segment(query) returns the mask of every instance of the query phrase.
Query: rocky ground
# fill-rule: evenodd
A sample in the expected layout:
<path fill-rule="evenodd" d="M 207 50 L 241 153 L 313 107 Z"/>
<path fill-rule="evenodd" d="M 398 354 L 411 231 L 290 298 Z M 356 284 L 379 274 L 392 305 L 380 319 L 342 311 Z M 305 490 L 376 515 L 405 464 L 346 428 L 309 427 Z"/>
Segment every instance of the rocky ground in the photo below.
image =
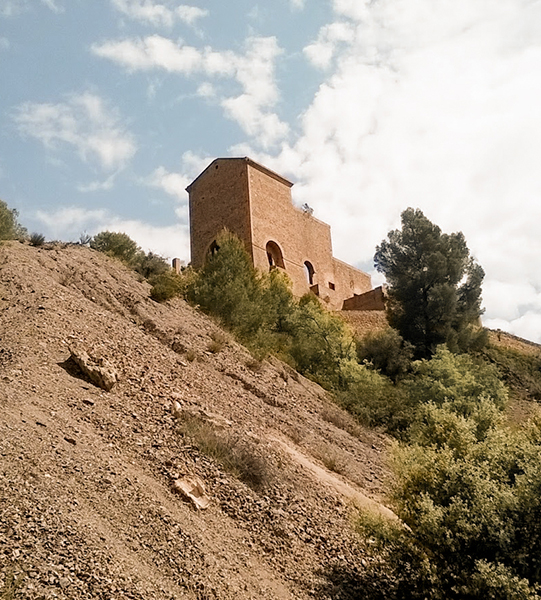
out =
<path fill-rule="evenodd" d="M 161 306 L 149 299 L 149 287 L 119 263 L 89 249 L 75 245 L 51 245 L 38 248 L 10 241 L 0 248 L 0 598 L 51 599 L 207 599 L 363 598 L 356 581 L 369 560 L 353 527 L 353 506 L 361 504 L 393 516 L 384 506 L 386 437 L 359 427 L 328 398 L 323 390 L 277 361 L 258 362 L 208 318 L 179 299 Z M 248 460 L 244 471 L 236 476 L 199 449 L 194 422 Z M 175 490 L 175 483 L 186 478 L 201 480 L 211 505 L 201 511 Z M 109 392 L 90 381 L 73 358 L 83 352 L 114 379 Z"/>

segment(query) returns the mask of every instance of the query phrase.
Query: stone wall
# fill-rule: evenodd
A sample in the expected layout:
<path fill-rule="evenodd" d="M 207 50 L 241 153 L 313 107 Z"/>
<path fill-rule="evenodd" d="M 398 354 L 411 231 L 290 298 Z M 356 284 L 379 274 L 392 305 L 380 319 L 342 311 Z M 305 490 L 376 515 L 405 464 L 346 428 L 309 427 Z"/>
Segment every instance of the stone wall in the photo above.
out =
<path fill-rule="evenodd" d="M 245 164 L 236 160 L 226 159 L 217 159 L 195 180 L 188 187 L 189 197 L 190 221 L 191 264 L 196 268 L 200 268 L 203 264 L 207 253 L 211 245 L 220 231 L 226 228 L 245 242 L 247 250 L 251 253 L 251 237 L 250 208 L 248 198 L 248 185 Z"/>
<path fill-rule="evenodd" d="M 315 218 L 308 212 L 296 208 L 292 203 L 291 194 L 292 183 L 263 166 L 247 158 L 217 159 L 189 186 L 192 263 L 196 269 L 202 265 L 211 244 L 221 229 L 225 227 L 237 235 L 244 241 L 256 267 L 263 270 L 271 268 L 283 268 L 292 281 L 292 292 L 299 297 L 311 290 L 322 298 L 331 309 L 341 310 L 344 299 L 371 290 L 370 275 L 333 258 L 330 226 Z"/>
<path fill-rule="evenodd" d="M 352 297 L 345 300 L 342 309 L 346 311 L 356 310 L 359 311 L 381 311 L 385 309 L 385 294 L 383 286 L 380 286 L 363 294 L 358 295 L 356 294 Z"/>

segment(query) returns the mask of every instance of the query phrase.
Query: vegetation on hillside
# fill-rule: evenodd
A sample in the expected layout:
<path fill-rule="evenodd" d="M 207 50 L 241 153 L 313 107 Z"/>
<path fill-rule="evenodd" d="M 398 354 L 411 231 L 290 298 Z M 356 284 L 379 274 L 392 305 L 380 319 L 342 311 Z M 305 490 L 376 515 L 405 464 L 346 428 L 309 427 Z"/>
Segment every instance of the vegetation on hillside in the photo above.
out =
<path fill-rule="evenodd" d="M 4 201 L 0 200 L 0 241 L 7 240 L 20 240 L 25 238 L 27 234 L 26 230 L 18 221 L 18 211 L 15 209 L 10 209 Z"/>
<path fill-rule="evenodd" d="M 471 257 L 462 233 L 443 234 L 438 226 L 430 222 L 421 211 L 409 208 L 401 214 L 402 228 L 390 232 L 387 239 L 378 246 L 374 258 L 376 269 L 385 275 L 388 286 L 387 312 L 390 323 L 406 341 L 414 346 L 416 358 L 427 358 L 435 352 L 438 345 L 445 343 L 450 349 L 464 351 L 473 348 L 478 349 L 486 342 L 486 338 L 477 326 L 481 313 L 481 287 L 485 272 Z"/>
<path fill-rule="evenodd" d="M 120 232 L 102 231 L 86 240 L 92 249 L 102 252 L 114 258 L 118 259 L 147 279 L 151 279 L 169 272 L 171 270 L 166 260 L 156 254 L 151 252 L 145 253 L 126 233 Z"/>
<path fill-rule="evenodd" d="M 326 310 L 316 297 L 293 298 L 286 275 L 277 269 L 265 274 L 254 269 L 241 241 L 225 232 L 218 239 L 219 251 L 210 256 L 199 273 L 188 269 L 178 280 L 177 292 L 216 318 L 259 357 L 272 352 L 332 392 L 338 402 L 365 424 L 383 426 L 398 438 L 393 456 L 395 483 L 392 497 L 393 505 L 404 526 L 383 521 L 364 513 L 359 517 L 359 528 L 378 557 L 364 575 L 369 590 L 382 588 L 368 585 L 370 577 L 386 582 L 386 598 L 483 598 L 536 599 L 541 579 L 541 494 L 541 419 L 514 430 L 507 425 L 503 412 L 509 396 L 496 366 L 489 362 L 490 347 L 482 354 L 458 353 L 461 327 L 469 327 L 480 300 L 477 291 L 467 317 L 457 329 L 452 328 L 459 320 L 456 314 L 439 346 L 435 337 L 421 341 L 421 348 L 430 349 L 421 360 L 412 360 L 419 347 L 392 328 L 358 341 L 340 318 Z M 475 288 L 480 275 L 467 256 L 461 256 Z M 458 288 L 455 300 L 459 305 L 467 291 Z"/>
<path fill-rule="evenodd" d="M 103 232 L 91 239 L 90 246 L 122 261 L 152 282 L 151 296 L 159 302 L 180 295 L 221 322 L 260 359 L 272 353 L 330 391 L 339 403 L 364 424 L 383 427 L 396 437 L 392 461 L 395 478 L 391 501 L 400 521 L 394 523 L 361 511 L 357 525 L 373 558 L 365 572 L 351 575 L 366 582 L 366 598 L 390 598 L 535 600 L 541 594 L 541 417 L 520 426 L 507 424 L 504 410 L 508 401 L 508 391 L 502 380 L 516 386 L 520 380 L 533 398 L 541 395 L 541 358 L 488 345 L 479 352 L 486 340 L 473 326 L 480 313 L 480 290 L 483 270 L 471 260 L 461 233 L 445 236 L 418 211 L 406 211 L 403 232 L 392 232 L 378 250 L 381 269 L 392 279 L 390 321 L 395 327 L 357 340 L 346 324 L 310 294 L 298 300 L 292 294 L 287 276 L 277 268 L 266 274 L 254 269 L 241 241 L 225 231 L 218 239 L 219 251 L 210 256 L 200 272 L 188 268 L 179 275 L 153 253 L 146 254 L 125 233 Z M 211 447 L 218 460 L 232 461 L 219 440 L 196 426 L 190 435 Z M 234 469 L 242 463 L 246 479 L 258 487 L 259 473 L 245 452 L 234 456 Z M 401 263 L 422 293 L 407 284 L 401 292 L 402 279 L 393 269 Z M 404 325 L 415 309 L 424 316 L 412 328 Z M 406 228 L 411 233 L 418 226 L 417 237 L 407 237 Z"/>

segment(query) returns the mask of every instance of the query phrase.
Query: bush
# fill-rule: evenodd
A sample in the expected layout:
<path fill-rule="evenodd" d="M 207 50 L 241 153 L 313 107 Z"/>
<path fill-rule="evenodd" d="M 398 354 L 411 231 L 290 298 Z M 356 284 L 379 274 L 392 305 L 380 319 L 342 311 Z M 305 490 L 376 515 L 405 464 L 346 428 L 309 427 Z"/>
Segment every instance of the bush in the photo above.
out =
<path fill-rule="evenodd" d="M 507 401 L 507 390 L 499 378 L 496 368 L 479 360 L 475 361 L 471 356 L 466 354 L 458 355 L 452 354 L 441 345 L 432 359 L 419 361 L 414 364 L 414 377 L 406 383 L 407 390 L 414 403 L 419 403 L 431 401 L 440 404 L 446 401 L 450 401 L 454 403 L 457 410 L 461 410 L 466 417 L 474 403 L 484 397 L 490 398 L 498 408 L 503 409 Z"/>
<path fill-rule="evenodd" d="M 127 265 L 132 266 L 136 263 L 142 251 L 140 249 L 134 240 L 131 239 L 127 234 L 120 232 L 103 231 L 95 235 L 90 242 L 90 247 L 95 250 L 102 252 L 112 257 L 119 259 Z"/>
<path fill-rule="evenodd" d="M 32 233 L 29 239 L 30 246 L 31 245 L 35 247 L 38 247 L 42 246 L 45 242 L 45 236 L 42 234 L 36 233 Z"/>
<path fill-rule="evenodd" d="M 421 418 L 411 432 L 410 445 L 396 448 L 394 459 L 394 470 L 397 477 L 394 495 L 397 512 L 410 529 L 413 541 L 430 559 L 438 583 L 429 598 L 537 598 L 536 591 L 541 583 L 541 499 L 541 430 L 536 423 L 524 431 L 514 432 L 503 426 L 502 414 L 489 399 L 480 399 L 467 416 L 458 413 L 453 401 L 424 405 Z"/>
<path fill-rule="evenodd" d="M 135 270 L 146 279 L 150 279 L 153 277 L 161 275 L 167 272 L 170 268 L 168 262 L 162 257 L 152 252 L 148 252 L 147 254 L 140 252 L 133 261 L 132 263 Z"/>
<path fill-rule="evenodd" d="M 349 384 L 347 371 L 347 364 L 355 361 L 354 341 L 351 333 L 343 321 L 323 307 L 316 297 L 312 295 L 304 295 L 291 314 L 288 326 L 291 337 L 289 352 L 298 371 L 316 381 L 328 389 L 342 390 L 347 388 Z"/>
<path fill-rule="evenodd" d="M 152 276 L 149 281 L 152 287 L 150 293 L 151 298 L 157 302 L 164 302 L 173 298 L 178 297 L 183 295 L 185 290 L 185 281 L 183 277 L 170 268 L 168 270 L 157 275 Z"/>
<path fill-rule="evenodd" d="M 354 361 L 348 361 L 342 364 L 342 377 L 348 382 L 346 388 L 336 392 L 337 397 L 344 408 L 364 424 L 370 426 L 383 426 L 387 431 L 397 434 L 407 429 L 413 420 L 415 409 L 401 387 L 392 384 L 390 380 L 376 371 Z"/>
<path fill-rule="evenodd" d="M 17 222 L 18 212 L 16 209 L 10 209 L 4 201 L 0 200 L 0 241 L 5 240 L 21 240 L 26 237 L 27 233 L 26 229 Z"/>
<path fill-rule="evenodd" d="M 376 369 L 391 379 L 395 383 L 406 375 L 411 369 L 411 365 L 413 357 L 414 349 L 413 345 L 405 341 L 395 329 L 389 327 L 382 331 L 368 334 L 358 341 L 356 345 L 357 355 L 360 362 L 368 362 Z"/>

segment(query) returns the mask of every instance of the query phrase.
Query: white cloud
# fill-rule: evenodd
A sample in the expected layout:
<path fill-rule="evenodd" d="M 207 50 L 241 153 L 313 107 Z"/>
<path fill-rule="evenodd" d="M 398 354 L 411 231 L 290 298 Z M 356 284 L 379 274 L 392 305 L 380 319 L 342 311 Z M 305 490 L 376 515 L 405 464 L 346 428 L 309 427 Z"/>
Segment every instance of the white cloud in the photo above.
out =
<path fill-rule="evenodd" d="M 338 48 L 341 43 L 350 43 L 354 40 L 355 32 L 354 26 L 350 22 L 341 21 L 324 26 L 320 31 L 317 40 L 313 43 L 304 48 L 304 52 L 308 59 L 317 67 L 325 69 L 329 67 L 334 56 Z"/>
<path fill-rule="evenodd" d="M 41 0 L 41 2 L 51 10 L 56 13 L 58 14 L 64 12 L 64 7 L 60 5 L 54 0 Z"/>
<path fill-rule="evenodd" d="M 82 232 L 92 235 L 105 230 L 127 233 L 146 252 L 151 251 L 169 259 L 177 257 L 187 261 L 189 257 L 189 234 L 187 225 L 179 223 L 164 227 L 150 225 L 140 221 L 123 219 L 103 209 L 95 210 L 90 210 L 77 207 L 63 207 L 51 212 L 41 211 L 36 212 L 36 218 L 45 226 L 47 237 L 53 239 L 61 235 L 64 239 L 69 238 L 77 241 Z"/>
<path fill-rule="evenodd" d="M 493 0 L 438 2 L 431 0 L 334 0 L 335 20 L 322 28 L 317 39 L 304 50 L 313 65 L 332 69 L 303 115 L 297 142 L 283 145 L 280 154 L 269 154 L 243 144 L 243 151 L 296 181 L 293 191 L 295 201 L 312 205 L 318 217 L 332 224 L 335 255 L 354 264 L 370 264 L 375 248 L 399 222 L 400 212 L 409 206 L 420 208 L 446 232 L 462 230 L 472 251 L 486 271 L 485 300 L 487 322 L 501 317 L 509 330 L 527 332 L 529 338 L 541 341 L 536 314 L 541 316 L 541 239 L 539 235 L 541 184 L 541 114 L 537 105 L 541 92 L 541 47 L 535 33 L 541 29 L 541 3 L 524 0 Z"/>
<path fill-rule="evenodd" d="M 166 71 L 186 75 L 203 74 L 209 77 L 234 79 L 241 86 L 241 94 L 231 96 L 225 92 L 219 93 L 215 86 L 208 82 L 198 88 L 199 95 L 215 91 L 227 117 L 237 122 L 246 133 L 264 147 L 269 147 L 288 136 L 289 127 L 273 111 L 279 101 L 280 95 L 275 79 L 275 62 L 282 52 L 275 37 L 251 37 L 246 40 L 244 55 L 228 51 L 218 52 L 209 47 L 199 48 L 178 43 L 157 34 L 140 39 L 131 39 L 115 42 L 106 42 L 94 45 L 92 49 L 96 55 L 114 61 L 130 71 L 162 69 Z"/>
<path fill-rule="evenodd" d="M 92 45 L 92 51 L 98 56 L 112 60 L 131 71 L 161 69 L 166 71 L 188 75 L 197 72 L 201 72 L 211 75 L 230 75 L 234 73 L 234 67 L 232 63 L 234 57 L 233 53 L 226 52 L 220 53 L 214 51 L 208 47 L 201 49 L 175 42 L 162 36 L 154 35 L 139 39 L 125 40 L 118 42 L 108 42 Z"/>
<path fill-rule="evenodd" d="M 89 183 L 85 184 L 80 184 L 77 186 L 77 190 L 83 193 L 86 193 L 100 191 L 107 191 L 113 188 L 115 180 L 116 172 L 112 175 L 103 181 L 99 180 L 93 181 Z"/>
<path fill-rule="evenodd" d="M 132 158 L 136 151 L 136 145 L 133 136 L 120 124 L 120 120 L 115 110 L 110 109 L 98 95 L 88 93 L 71 96 L 67 102 L 55 104 L 27 102 L 19 106 L 14 117 L 21 133 L 32 137 L 42 142 L 46 148 L 53 149 L 66 145 L 75 148 L 82 160 L 86 162 L 95 162 L 104 170 L 121 169 Z"/>
<path fill-rule="evenodd" d="M 185 5 L 174 6 L 175 3 L 170 2 L 164 3 L 157 3 L 150 0 L 112 0 L 113 6 L 125 15 L 135 20 L 150 24 L 154 26 L 171 27 L 178 21 L 183 22 L 189 25 L 194 25 L 196 21 L 208 15 L 208 10 L 193 6 Z"/>
<path fill-rule="evenodd" d="M 77 207 L 64 207 L 51 212 L 40 210 L 36 212 L 36 218 L 48 228 L 49 237 L 55 238 L 60 235 L 77 236 L 84 230 L 99 230 L 99 224 L 107 219 L 108 213 L 104 209 L 96 210 L 90 210 Z"/>
<path fill-rule="evenodd" d="M 169 172 L 162 166 L 160 166 L 152 173 L 147 182 L 151 186 L 161 189 L 168 194 L 185 203 L 186 203 L 188 197 L 187 196 L 186 188 L 191 182 L 190 178 L 180 173 Z"/>
<path fill-rule="evenodd" d="M 32 5 L 32 0 L 0 0 L 0 16 L 10 17 L 18 15 L 31 9 Z M 64 12 L 64 8 L 55 0 L 40 0 L 41 3 L 52 11 L 56 13 Z"/>

